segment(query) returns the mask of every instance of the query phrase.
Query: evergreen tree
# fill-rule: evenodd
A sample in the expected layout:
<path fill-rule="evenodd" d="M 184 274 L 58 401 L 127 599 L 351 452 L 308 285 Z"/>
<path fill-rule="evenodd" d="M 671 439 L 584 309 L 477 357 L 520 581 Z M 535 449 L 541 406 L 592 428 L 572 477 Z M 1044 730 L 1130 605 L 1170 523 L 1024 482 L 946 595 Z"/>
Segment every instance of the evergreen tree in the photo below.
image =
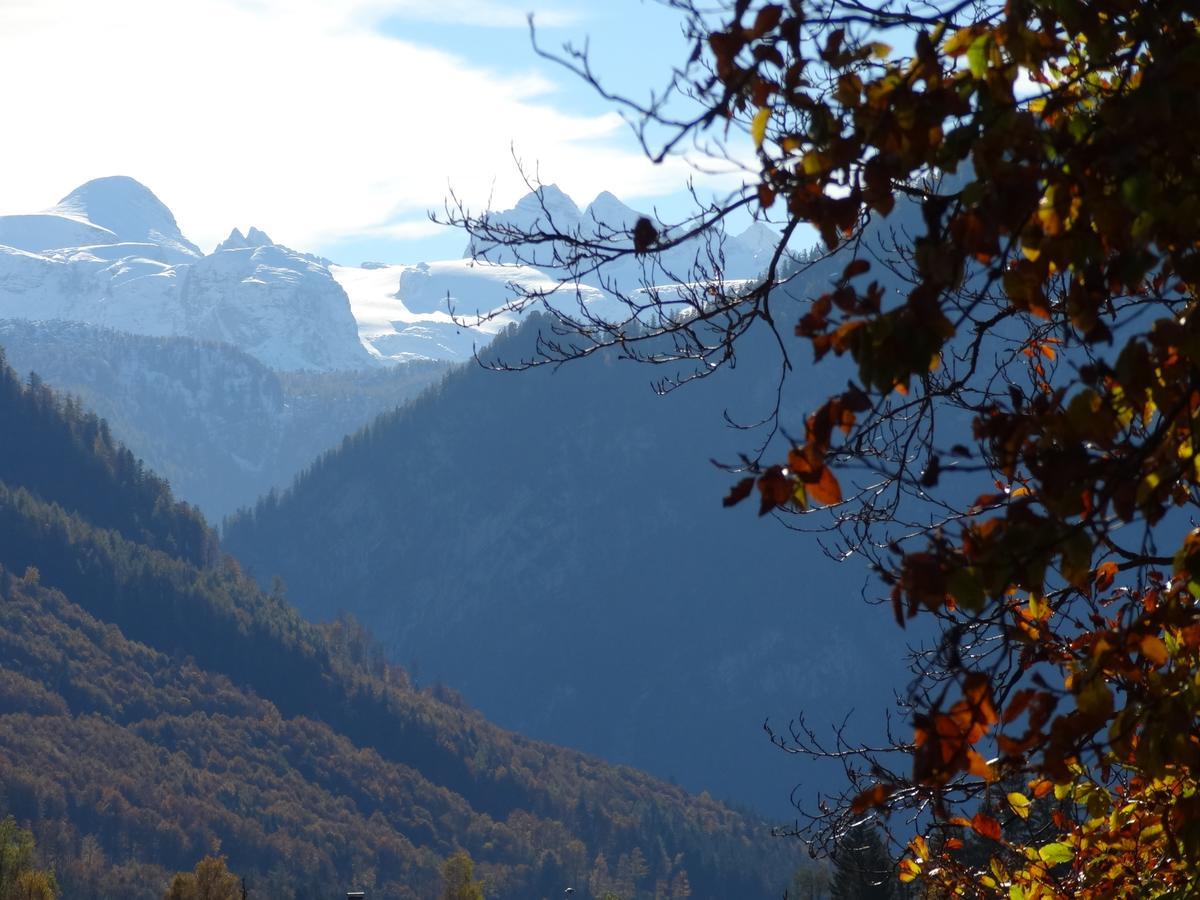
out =
<path fill-rule="evenodd" d="M 894 866 L 875 827 L 868 825 L 857 825 L 844 835 L 835 856 L 831 893 L 832 900 L 893 900 L 896 895 L 893 877 Z"/>

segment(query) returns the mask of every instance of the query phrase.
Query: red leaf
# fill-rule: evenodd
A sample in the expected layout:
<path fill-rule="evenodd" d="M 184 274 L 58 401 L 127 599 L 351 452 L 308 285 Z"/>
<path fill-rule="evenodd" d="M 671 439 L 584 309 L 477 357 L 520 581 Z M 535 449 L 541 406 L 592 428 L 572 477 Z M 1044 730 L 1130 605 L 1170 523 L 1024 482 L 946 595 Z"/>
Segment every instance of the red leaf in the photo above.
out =
<path fill-rule="evenodd" d="M 731 507 L 741 502 L 747 498 L 751 492 L 756 479 L 752 476 L 740 480 L 723 500 L 723 507 Z"/>
<path fill-rule="evenodd" d="M 785 505 L 793 495 L 792 481 L 782 474 L 782 469 L 778 466 L 773 466 L 760 477 L 757 484 L 761 497 L 759 515 L 764 516 L 777 507 Z"/>

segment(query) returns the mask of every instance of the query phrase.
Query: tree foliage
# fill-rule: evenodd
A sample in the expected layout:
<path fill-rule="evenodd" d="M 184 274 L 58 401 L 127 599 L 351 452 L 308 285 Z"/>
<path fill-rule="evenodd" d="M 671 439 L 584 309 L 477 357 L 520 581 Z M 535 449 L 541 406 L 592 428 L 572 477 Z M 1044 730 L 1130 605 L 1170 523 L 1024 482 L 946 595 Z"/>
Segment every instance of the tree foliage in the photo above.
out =
<path fill-rule="evenodd" d="M 732 1 L 716 12 L 672 0 L 694 45 L 693 55 L 648 105 L 614 97 L 639 117 L 639 133 L 656 158 L 695 142 L 736 159 L 730 135 L 741 135 L 756 157 L 743 189 L 676 225 L 598 235 L 557 231 L 549 215 L 524 233 L 458 211 L 477 248 L 553 248 L 562 290 L 623 255 L 643 256 L 652 281 L 654 255 L 714 229 L 739 209 L 782 224 L 783 236 L 760 284 L 723 284 L 717 251 L 702 257 L 685 291 L 616 292 L 618 316 L 573 310 L 545 291 L 519 296 L 513 306 L 544 305 L 558 317 L 535 362 L 557 362 L 614 343 L 651 362 L 691 363 L 684 380 L 733 360 L 742 337 L 761 324 L 775 334 L 785 375 L 809 347 L 813 364 L 849 368 L 847 388 L 816 400 L 781 457 L 749 456 L 726 505 L 756 496 L 760 513 L 801 513 L 839 533 L 838 552 L 869 560 L 900 627 L 918 615 L 936 622 L 940 639 L 916 654 L 909 699 L 912 735 L 879 752 L 844 744 L 828 751 L 799 729 L 799 749 L 846 759 L 852 788 L 841 804 L 814 815 L 807 836 L 828 846 L 863 817 L 914 813 L 922 835 L 912 840 L 900 874 L 935 893 L 1033 897 L 1186 895 L 1200 886 L 1200 722 L 1200 530 L 1192 530 L 1200 485 L 1200 317 L 1194 313 L 1200 280 L 1200 40 L 1194 3 L 1040 0 L 859 3 L 855 0 Z M 1049 794 L 1067 803 L 1036 836 L 1010 826 Z M 813 227 L 825 245 L 820 258 L 790 259 L 786 243 L 802 224 Z M 1005 851 L 980 866 L 964 852 L 963 831 L 988 839 Z M 556 59 L 594 82 L 586 56 L 569 48 Z"/>
<path fill-rule="evenodd" d="M 200 860 L 191 872 L 181 872 L 174 877 L 164 896 L 164 900 L 243 900 L 242 883 L 238 877 L 228 870 L 225 857 L 209 855 Z"/>
<path fill-rule="evenodd" d="M 7 816 L 0 821 L 0 900 L 54 900 L 58 895 L 58 887 L 52 871 L 35 867 L 35 842 L 30 830 L 19 828 L 13 816 Z"/>
<path fill-rule="evenodd" d="M 443 883 L 442 900 L 484 900 L 484 883 L 474 877 L 474 863 L 467 851 L 459 851 L 447 859 L 443 866 Z"/>

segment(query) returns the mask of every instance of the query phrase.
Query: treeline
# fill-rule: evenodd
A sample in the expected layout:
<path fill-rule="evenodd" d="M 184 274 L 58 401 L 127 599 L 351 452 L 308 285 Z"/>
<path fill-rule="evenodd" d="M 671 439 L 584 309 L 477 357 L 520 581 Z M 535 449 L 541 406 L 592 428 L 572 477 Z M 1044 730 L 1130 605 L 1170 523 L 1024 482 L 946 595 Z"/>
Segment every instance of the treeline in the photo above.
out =
<path fill-rule="evenodd" d="M 160 897 L 170 877 L 218 847 L 261 897 L 326 897 L 352 884 L 371 887 L 374 897 L 430 897 L 440 889 L 444 860 L 463 850 L 472 855 L 490 897 L 559 896 L 567 885 L 586 898 L 594 871 L 598 888 L 618 881 L 629 899 L 690 890 L 694 896 L 777 896 L 793 870 L 795 847 L 771 840 L 764 826 L 711 800 L 580 754 L 531 741 L 494 727 L 443 689 L 416 690 L 352 619 L 317 627 L 301 620 L 280 591 L 262 592 L 231 559 L 217 556 L 215 538 L 195 511 L 173 503 L 166 485 L 138 465 L 99 422 L 35 381 L 25 386 L 8 368 L 0 368 L 0 418 L 8 430 L 0 457 L 0 808 L 30 826 L 66 897 Z"/>

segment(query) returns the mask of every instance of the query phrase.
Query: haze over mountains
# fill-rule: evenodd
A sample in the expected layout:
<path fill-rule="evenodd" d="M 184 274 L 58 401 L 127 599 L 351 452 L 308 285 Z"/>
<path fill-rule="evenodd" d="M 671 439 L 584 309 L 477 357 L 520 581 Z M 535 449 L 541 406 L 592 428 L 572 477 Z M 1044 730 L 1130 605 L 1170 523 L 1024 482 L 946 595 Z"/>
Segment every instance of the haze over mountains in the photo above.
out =
<path fill-rule="evenodd" d="M 495 261 L 345 266 L 276 244 L 258 229 L 236 230 L 207 256 L 186 240 L 169 211 L 133 179 L 112 178 L 86 184 L 45 213 L 0 220 L 0 339 L 14 364 L 72 392 L 110 419 L 114 432 L 214 520 L 247 506 L 226 528 L 225 545 L 267 589 L 282 575 L 291 601 L 311 620 L 328 621 L 349 610 L 373 632 L 392 661 L 412 665 L 419 682 L 443 681 L 505 727 L 677 779 L 683 785 L 788 817 L 788 792 L 800 780 L 807 800 L 842 777 L 799 768 L 762 735 L 764 718 L 783 728 L 799 712 L 823 729 L 857 706 L 872 723 L 898 683 L 900 653 L 862 652 L 895 636 L 887 617 L 864 617 L 856 599 L 866 573 L 825 559 L 818 547 L 744 511 L 720 508 L 730 478 L 709 460 L 732 460 L 760 437 L 727 428 L 722 414 L 755 421 L 773 404 L 778 345 L 762 330 L 746 336 L 739 366 L 663 399 L 648 389 L 655 372 L 620 363 L 617 348 L 564 368 L 505 377 L 474 366 L 450 367 L 479 348 L 503 360 L 529 357 L 543 319 L 505 315 L 472 329 L 450 317 L 495 311 L 511 296 L 511 284 L 552 287 L 557 272 L 519 265 L 504 248 L 469 247 Z M 513 226 L 617 234 L 639 215 L 606 193 L 585 209 L 549 186 L 494 218 Z M 774 245 L 770 231 L 758 226 L 712 250 L 724 278 L 752 278 Z M 796 421 L 828 385 L 808 377 L 788 383 L 783 421 Z M 611 303 L 602 278 L 572 288 L 583 303 Z M 609 275 L 633 291 L 643 264 L 629 256 Z M 815 283 L 834 277 L 838 264 L 811 271 Z M 820 377 L 843 382 L 847 372 L 823 365 Z M 678 249 L 670 269 L 688 268 Z"/>
<path fill-rule="evenodd" d="M 460 690 L 491 717 L 521 732 L 575 746 L 786 816 L 790 789 L 802 780 L 804 798 L 834 782 L 772 748 L 761 729 L 768 717 L 781 729 L 800 712 L 824 732 L 855 706 L 865 712 L 855 726 L 869 727 L 892 701 L 892 686 L 901 682 L 900 651 L 890 617 L 866 615 L 858 595 L 868 573 L 825 558 L 817 545 L 746 509 L 724 510 L 720 501 L 732 482 L 709 459 L 735 460 L 754 438 L 724 425 L 722 409 L 746 421 L 764 414 L 772 400 L 772 341 L 761 331 L 748 337 L 741 365 L 661 398 L 649 389 L 646 369 L 618 362 L 619 348 L 565 366 L 504 375 L 473 367 L 454 371 L 435 389 L 379 420 L 321 460 L 282 495 L 268 497 L 226 526 L 225 544 L 264 585 L 279 574 L 303 614 L 321 620 L 347 608 L 376 634 L 395 658 Z M 540 322 L 533 318 L 491 348 L 502 359 L 529 356 Z M 836 367 L 828 367 L 829 385 L 809 378 L 786 397 L 795 418 L 807 394 L 838 385 Z"/>

